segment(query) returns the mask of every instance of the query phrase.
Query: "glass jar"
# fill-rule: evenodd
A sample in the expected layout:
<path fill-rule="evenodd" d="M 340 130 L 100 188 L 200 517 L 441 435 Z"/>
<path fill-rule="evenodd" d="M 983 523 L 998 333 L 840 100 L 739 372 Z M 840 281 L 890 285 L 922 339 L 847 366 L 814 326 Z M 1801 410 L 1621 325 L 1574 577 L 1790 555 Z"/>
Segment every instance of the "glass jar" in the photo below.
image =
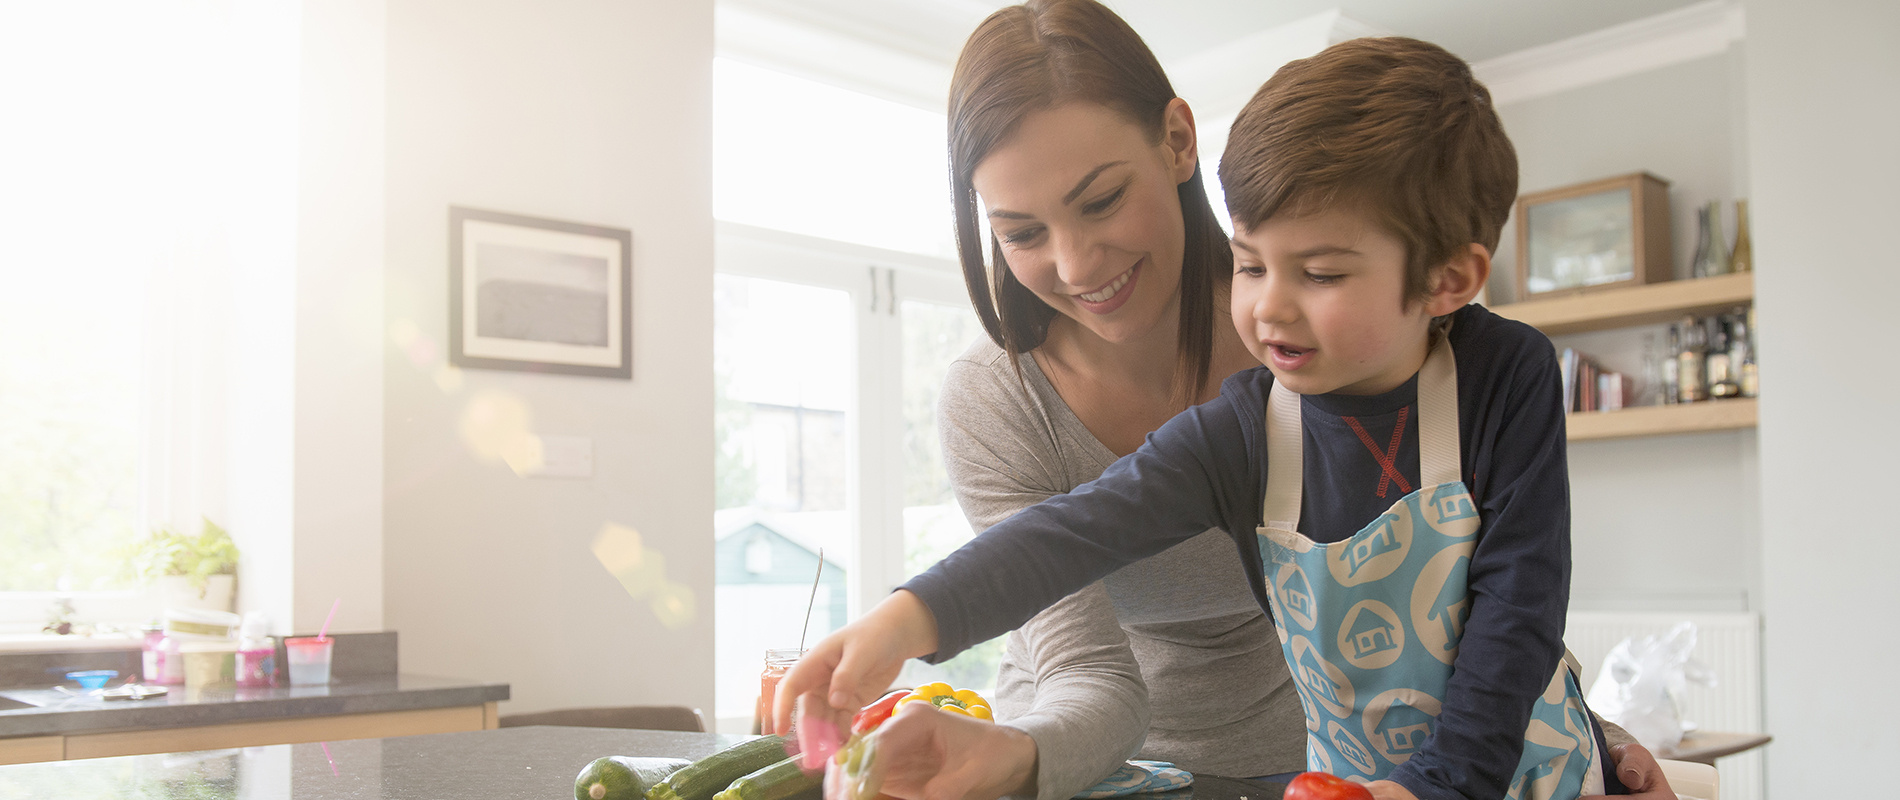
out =
<path fill-rule="evenodd" d="M 798 660 L 804 651 L 800 649 L 786 648 L 784 649 L 766 649 L 764 657 L 764 668 L 761 673 L 761 688 L 757 714 L 761 733 L 766 734 L 776 733 L 773 717 L 776 690 L 780 682 L 789 670 Z"/>
<path fill-rule="evenodd" d="M 165 636 L 162 626 L 155 622 L 143 627 L 140 682 L 149 683 L 158 683 L 162 669 L 163 652 L 162 647 Z"/>
<path fill-rule="evenodd" d="M 166 633 L 157 646 L 156 677 L 147 681 L 164 685 L 179 685 L 184 683 L 184 665 L 181 651 L 182 637 Z"/>

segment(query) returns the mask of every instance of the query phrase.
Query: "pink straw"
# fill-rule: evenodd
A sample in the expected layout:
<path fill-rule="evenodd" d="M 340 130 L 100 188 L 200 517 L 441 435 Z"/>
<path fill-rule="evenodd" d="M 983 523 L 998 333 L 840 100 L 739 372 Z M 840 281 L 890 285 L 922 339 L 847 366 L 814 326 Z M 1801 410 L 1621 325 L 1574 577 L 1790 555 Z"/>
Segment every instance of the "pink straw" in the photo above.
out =
<path fill-rule="evenodd" d="M 317 641 L 324 641 L 326 638 L 327 631 L 340 605 L 341 598 L 339 596 L 335 601 L 331 610 L 317 637 Z"/>

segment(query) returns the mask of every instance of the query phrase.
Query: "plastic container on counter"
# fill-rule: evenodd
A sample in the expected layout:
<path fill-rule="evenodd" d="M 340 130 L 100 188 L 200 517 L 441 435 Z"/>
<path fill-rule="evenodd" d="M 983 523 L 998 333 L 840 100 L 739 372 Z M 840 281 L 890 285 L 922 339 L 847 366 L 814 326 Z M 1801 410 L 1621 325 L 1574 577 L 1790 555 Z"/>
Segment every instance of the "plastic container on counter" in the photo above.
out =
<path fill-rule="evenodd" d="M 245 615 L 242 625 L 235 660 L 236 682 L 239 687 L 267 687 L 276 685 L 275 641 L 269 634 L 269 618 L 261 612 L 254 611 Z"/>
<path fill-rule="evenodd" d="M 201 609 L 187 609 L 173 608 L 166 611 L 164 617 L 164 630 L 169 635 L 183 634 L 187 636 L 221 639 L 234 639 L 240 627 L 241 619 L 236 613 Z"/>
<path fill-rule="evenodd" d="M 187 641 L 179 646 L 183 664 L 183 682 L 187 689 L 210 688 L 235 685 L 235 658 L 237 651 L 236 644 L 228 640 Z"/>

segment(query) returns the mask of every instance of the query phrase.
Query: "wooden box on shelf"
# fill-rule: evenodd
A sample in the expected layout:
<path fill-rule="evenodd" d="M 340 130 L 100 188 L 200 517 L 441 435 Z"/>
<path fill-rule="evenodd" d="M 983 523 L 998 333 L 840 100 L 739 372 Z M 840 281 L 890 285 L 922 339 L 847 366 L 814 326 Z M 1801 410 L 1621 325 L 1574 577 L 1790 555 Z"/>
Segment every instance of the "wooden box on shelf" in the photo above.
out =
<path fill-rule="evenodd" d="M 1517 299 L 1521 301 L 1607 288 L 1660 283 L 1673 278 L 1667 181 L 1645 172 L 1638 172 L 1520 196 L 1516 205 Z"/>

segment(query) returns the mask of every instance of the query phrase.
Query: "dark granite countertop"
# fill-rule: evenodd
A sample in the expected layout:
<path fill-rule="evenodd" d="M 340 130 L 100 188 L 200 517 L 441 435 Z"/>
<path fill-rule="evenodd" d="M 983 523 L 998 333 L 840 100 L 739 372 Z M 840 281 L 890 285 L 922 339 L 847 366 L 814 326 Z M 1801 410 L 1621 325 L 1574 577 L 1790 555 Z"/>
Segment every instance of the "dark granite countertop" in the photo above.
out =
<path fill-rule="evenodd" d="M 93 759 L 0 767 L 0 797 L 151 800 L 249 800 L 253 798 L 296 800 L 439 800 L 443 798 L 481 798 L 485 800 L 565 800 L 572 797 L 575 776 L 592 759 L 605 755 L 699 758 L 747 738 L 712 734 L 581 728 L 525 727 L 495 730 L 169 754 Z M 1280 800 L 1280 786 L 1198 775 L 1194 786 L 1164 794 L 1137 796 L 1142 800 Z"/>
<path fill-rule="evenodd" d="M 0 737 L 79 734 L 116 730 L 139 730 L 226 723 L 248 720 L 398 711 L 468 706 L 509 699 L 509 685 L 450 678 L 403 674 L 339 675 L 327 686 L 187 690 L 184 686 L 172 686 L 165 696 L 135 701 L 107 701 L 95 696 L 74 697 L 51 689 L 0 689 Z M 30 705 L 13 709 L 6 699 Z"/>

